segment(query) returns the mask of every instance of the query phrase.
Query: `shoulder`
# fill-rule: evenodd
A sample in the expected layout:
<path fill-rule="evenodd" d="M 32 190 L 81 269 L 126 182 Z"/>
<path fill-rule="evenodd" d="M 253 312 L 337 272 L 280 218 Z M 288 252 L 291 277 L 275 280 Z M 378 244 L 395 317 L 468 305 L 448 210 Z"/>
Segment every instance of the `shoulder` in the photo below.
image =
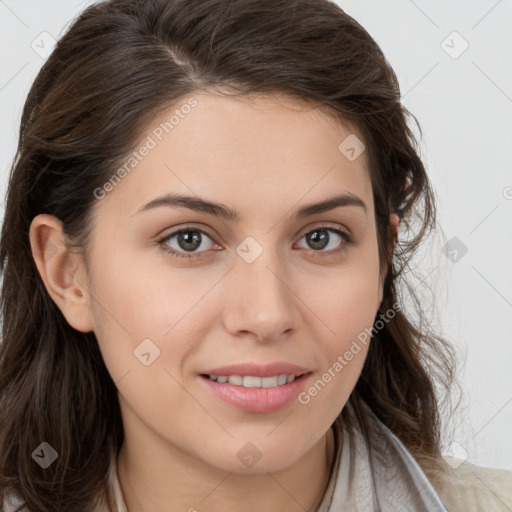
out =
<path fill-rule="evenodd" d="M 448 468 L 443 478 L 433 484 L 443 503 L 450 512 L 468 512 L 484 510 L 503 511 L 511 512 L 512 508 L 512 472 L 501 469 L 478 466 L 466 461 L 447 456 L 443 456 Z"/>

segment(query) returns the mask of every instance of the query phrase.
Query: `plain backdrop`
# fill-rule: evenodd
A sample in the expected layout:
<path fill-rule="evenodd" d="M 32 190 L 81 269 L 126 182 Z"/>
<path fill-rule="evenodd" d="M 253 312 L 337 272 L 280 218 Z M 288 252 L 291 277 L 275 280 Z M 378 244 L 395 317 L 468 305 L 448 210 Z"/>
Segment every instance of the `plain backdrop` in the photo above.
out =
<path fill-rule="evenodd" d="M 423 130 L 420 148 L 436 193 L 439 220 L 442 230 L 418 255 L 415 266 L 416 282 L 425 284 L 424 304 L 432 314 L 431 324 L 456 347 L 459 360 L 459 377 L 463 393 L 461 406 L 453 417 L 446 417 L 446 452 L 480 465 L 512 469 L 512 205 L 512 1 L 402 0 L 338 0 L 338 4 L 370 33 L 381 47 L 396 73 L 400 82 L 404 105 L 416 116 Z M 0 0 L 1 73 L 0 78 L 0 158 L 2 218 L 5 188 L 15 151 L 21 110 L 30 86 L 46 57 L 45 53 L 78 13 L 93 2 L 73 0 Z"/>

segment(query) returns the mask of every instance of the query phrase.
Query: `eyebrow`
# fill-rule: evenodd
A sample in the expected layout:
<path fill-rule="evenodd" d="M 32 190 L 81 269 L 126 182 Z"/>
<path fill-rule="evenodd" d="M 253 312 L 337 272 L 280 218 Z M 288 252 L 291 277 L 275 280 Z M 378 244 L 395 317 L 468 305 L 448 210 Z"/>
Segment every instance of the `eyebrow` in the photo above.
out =
<path fill-rule="evenodd" d="M 239 222 L 241 218 L 238 212 L 221 203 L 217 203 L 206 200 L 196 196 L 191 196 L 179 194 L 165 194 L 154 199 L 137 210 L 135 214 L 159 207 L 169 207 L 173 208 L 180 207 L 207 214 L 234 222 Z M 298 210 L 295 216 L 297 220 L 316 214 L 323 213 L 339 207 L 345 207 L 354 206 L 362 208 L 365 214 L 367 214 L 367 207 L 363 200 L 351 193 L 346 193 L 325 200 L 320 202 L 308 205 Z"/>

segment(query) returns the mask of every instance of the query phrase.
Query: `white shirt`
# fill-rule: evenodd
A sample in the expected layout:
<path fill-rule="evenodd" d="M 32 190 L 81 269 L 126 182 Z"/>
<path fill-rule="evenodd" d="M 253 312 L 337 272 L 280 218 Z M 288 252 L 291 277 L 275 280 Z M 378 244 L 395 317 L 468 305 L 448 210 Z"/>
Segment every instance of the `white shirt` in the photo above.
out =
<path fill-rule="evenodd" d="M 373 471 L 370 462 L 369 450 L 364 438 L 359 429 L 355 430 L 352 436 L 343 427 L 343 446 L 337 450 L 334 467 L 326 492 L 317 512 L 365 512 L 377 510 L 384 512 L 395 512 L 399 510 L 405 512 L 447 512 L 439 497 L 421 468 L 398 438 L 376 417 L 369 407 L 365 407 L 376 434 L 373 440 L 383 453 L 372 451 Z M 341 436 L 335 423 L 334 432 L 337 440 Z"/>

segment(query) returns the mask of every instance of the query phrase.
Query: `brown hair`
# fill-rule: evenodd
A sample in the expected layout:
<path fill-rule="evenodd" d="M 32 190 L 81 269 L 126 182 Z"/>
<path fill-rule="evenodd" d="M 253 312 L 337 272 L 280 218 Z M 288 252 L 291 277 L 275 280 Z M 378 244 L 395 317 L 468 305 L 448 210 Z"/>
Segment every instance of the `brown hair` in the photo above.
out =
<path fill-rule="evenodd" d="M 313 101 L 357 129 L 367 147 L 375 206 L 380 262 L 386 273 L 380 317 L 401 299 L 396 291 L 413 254 L 436 223 L 434 195 L 406 118 L 411 115 L 401 104 L 398 80 L 378 45 L 359 24 L 329 0 L 112 0 L 89 6 L 61 38 L 32 85 L 23 109 L 17 152 L 10 174 L 0 245 L 2 327 L 0 357 L 0 501 L 10 489 L 17 489 L 29 508 L 36 511 L 65 510 L 69 512 L 90 510 L 98 500 L 109 497 L 105 479 L 110 462 L 106 454 L 117 455 L 124 437 L 116 387 L 101 357 L 94 333 L 83 333 L 71 328 L 47 292 L 33 260 L 28 234 L 32 218 L 43 212 L 60 218 L 71 247 L 85 251 L 93 229 L 92 212 L 96 199 L 93 191 L 102 186 L 138 143 L 141 131 L 152 118 L 195 91 L 228 89 L 237 95 L 284 93 L 297 99 Z M 369 432 L 362 404 L 366 403 L 409 449 L 429 475 L 442 467 L 440 448 L 440 405 L 435 386 L 447 395 L 453 381 L 454 353 L 445 341 L 409 320 L 401 309 L 373 337 L 362 373 L 349 399 L 367 436 Z M 43 440 L 58 448 L 58 459 L 44 471 L 30 457 Z M 394 252 L 388 216 L 396 211 L 412 236 L 402 239 Z M 337 421 L 349 420 L 344 409 Z M 423 316 L 419 302 L 415 301 L 420 320 Z"/>

